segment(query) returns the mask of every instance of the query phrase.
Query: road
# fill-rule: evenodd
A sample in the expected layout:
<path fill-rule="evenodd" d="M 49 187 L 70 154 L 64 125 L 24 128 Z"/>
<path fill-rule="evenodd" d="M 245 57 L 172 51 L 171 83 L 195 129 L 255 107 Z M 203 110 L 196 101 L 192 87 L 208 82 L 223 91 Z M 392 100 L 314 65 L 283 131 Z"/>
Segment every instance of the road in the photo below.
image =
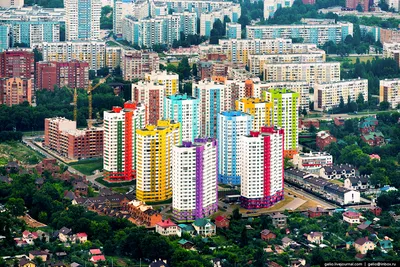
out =
<path fill-rule="evenodd" d="M 304 121 L 313 120 L 332 120 L 335 118 L 339 118 L 339 117 L 344 119 L 351 118 L 358 118 L 365 117 L 376 114 L 376 112 L 371 112 L 367 114 L 363 113 L 359 114 L 346 114 L 348 113 L 342 114 L 323 114 L 321 117 L 305 118 Z M 320 113 L 312 113 L 315 114 L 322 114 Z"/>
<path fill-rule="evenodd" d="M 76 174 L 80 176 L 86 176 L 86 180 L 87 180 L 98 187 L 99 188 L 105 188 L 105 186 L 95 181 L 96 178 L 101 177 L 104 175 L 100 172 L 96 174 L 88 176 L 85 175 L 68 165 L 63 161 L 53 155 L 49 153 L 41 147 L 36 145 L 33 141 L 36 138 L 40 136 L 33 136 L 31 137 L 23 137 L 22 141 L 28 146 L 32 148 L 33 150 L 37 151 L 41 154 L 47 158 L 56 159 L 58 163 L 60 163 L 68 166 L 68 171 L 74 174 Z"/>

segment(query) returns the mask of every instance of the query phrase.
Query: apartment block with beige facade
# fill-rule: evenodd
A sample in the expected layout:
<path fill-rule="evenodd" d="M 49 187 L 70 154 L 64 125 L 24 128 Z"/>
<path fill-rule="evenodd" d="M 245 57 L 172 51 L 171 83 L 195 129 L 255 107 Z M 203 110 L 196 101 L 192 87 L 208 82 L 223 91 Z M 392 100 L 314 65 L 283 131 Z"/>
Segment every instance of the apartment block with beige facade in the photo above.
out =
<path fill-rule="evenodd" d="M 384 80 L 380 80 L 379 102 L 381 102 L 385 101 L 390 103 L 390 107 L 393 108 L 397 108 L 397 107 L 400 103 L 400 79 L 386 79 Z"/>
<path fill-rule="evenodd" d="M 345 104 L 347 104 L 349 97 L 351 101 L 356 101 L 361 93 L 366 101 L 368 98 L 368 79 L 354 79 L 315 84 L 314 89 L 314 109 L 318 111 L 326 111 L 339 106 L 341 100 L 342 98 Z"/>
<path fill-rule="evenodd" d="M 312 85 L 316 83 L 334 82 L 340 80 L 340 62 L 319 62 L 317 63 L 291 63 L 269 64 L 264 64 L 263 71 L 264 76 L 264 80 L 268 82 L 285 81 L 305 81 Z"/>
<path fill-rule="evenodd" d="M 121 67 L 122 75 L 124 80 L 132 81 L 136 79 L 140 79 L 144 78 L 146 73 L 159 70 L 159 57 L 157 53 L 143 51 L 133 50 L 123 50 L 121 54 Z"/>

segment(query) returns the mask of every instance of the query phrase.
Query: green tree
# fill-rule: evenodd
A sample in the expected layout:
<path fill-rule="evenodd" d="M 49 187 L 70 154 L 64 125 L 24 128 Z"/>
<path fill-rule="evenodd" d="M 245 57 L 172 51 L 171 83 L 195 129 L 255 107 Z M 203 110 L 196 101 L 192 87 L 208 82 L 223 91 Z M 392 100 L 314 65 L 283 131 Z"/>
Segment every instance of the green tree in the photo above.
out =
<path fill-rule="evenodd" d="M 240 213 L 239 208 L 235 208 L 232 213 L 232 219 L 235 220 L 239 220 L 243 217 L 242 216 Z"/>
<path fill-rule="evenodd" d="M 383 101 L 379 103 L 379 110 L 388 110 L 390 106 L 390 103 L 386 101 Z"/>
<path fill-rule="evenodd" d="M 359 12 L 363 12 L 363 8 L 360 3 L 359 3 L 356 8 L 357 11 Z"/>
<path fill-rule="evenodd" d="M 191 68 L 189 64 L 188 59 L 187 57 L 184 57 L 180 62 L 177 68 L 177 72 L 179 75 L 180 80 L 188 79 L 190 76 L 191 72 Z M 167 68 L 168 70 L 168 67 Z"/>
<path fill-rule="evenodd" d="M 25 203 L 23 199 L 21 198 L 10 198 L 6 203 L 5 207 L 12 215 L 17 216 L 21 216 L 25 214 Z"/>
<path fill-rule="evenodd" d="M 197 68 L 197 64 L 195 62 L 192 67 L 192 73 L 194 77 L 197 77 L 198 72 Z"/>

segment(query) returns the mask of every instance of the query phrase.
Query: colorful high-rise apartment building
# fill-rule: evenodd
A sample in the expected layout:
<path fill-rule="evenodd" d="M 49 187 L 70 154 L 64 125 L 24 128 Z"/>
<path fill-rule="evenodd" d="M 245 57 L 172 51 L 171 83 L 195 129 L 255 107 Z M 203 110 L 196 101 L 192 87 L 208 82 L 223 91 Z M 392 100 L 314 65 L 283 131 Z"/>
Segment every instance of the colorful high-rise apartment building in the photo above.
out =
<path fill-rule="evenodd" d="M 186 94 L 174 94 L 166 97 L 164 101 L 164 119 L 168 119 L 173 120 L 180 123 L 181 136 L 183 141 L 191 141 L 193 142 L 195 138 L 199 136 L 199 99 L 193 97 Z"/>
<path fill-rule="evenodd" d="M 162 119 L 163 113 L 164 99 L 166 95 L 165 90 L 165 86 L 161 84 L 154 82 L 144 81 L 140 81 L 132 85 L 132 101 L 139 102 L 144 104 L 146 108 L 146 125 L 149 124 L 156 125 L 158 120 Z"/>
<path fill-rule="evenodd" d="M 238 152 L 239 156 L 239 174 L 241 178 L 241 206 L 247 209 L 268 208 L 284 198 L 284 159 L 283 155 L 284 135 L 284 129 L 277 130 L 273 127 L 262 127 L 260 131 L 251 131 L 249 135 L 240 137 L 239 148 Z"/>
<path fill-rule="evenodd" d="M 180 136 L 180 128 L 179 123 L 168 120 L 159 120 L 156 125 L 147 125 L 145 128 L 136 130 L 137 138 L 136 146 L 137 158 L 137 186 L 136 195 L 137 199 L 146 202 L 153 202 L 164 201 L 172 197 L 172 147 L 179 144 Z"/>
<path fill-rule="evenodd" d="M 286 89 L 271 89 L 271 90 L 263 92 L 265 101 L 273 103 L 272 104 L 271 121 L 271 125 L 284 129 L 285 136 L 284 137 L 284 156 L 286 157 L 293 158 L 294 154 L 297 154 L 298 146 L 298 112 L 299 114 L 298 100 L 299 94 Z"/>
<path fill-rule="evenodd" d="M 197 83 L 193 83 L 192 88 L 192 95 L 200 100 L 200 104 L 199 115 L 200 127 L 200 136 L 212 137 L 216 137 L 217 131 L 217 117 L 221 110 L 221 95 L 224 88 L 223 84 L 208 80 L 204 80 Z"/>
<path fill-rule="evenodd" d="M 196 138 L 193 143 L 189 141 L 183 141 L 181 146 L 173 146 L 172 153 L 172 187 L 173 197 L 172 205 L 173 215 L 177 221 L 182 221 L 195 220 L 199 218 L 203 218 L 211 215 L 218 210 L 217 177 L 218 179 L 218 148 L 216 139 Z"/>
<path fill-rule="evenodd" d="M 240 137 L 249 134 L 252 127 L 253 117 L 249 114 L 239 111 L 225 111 L 218 114 L 218 129 L 217 133 L 218 147 L 218 159 L 219 169 L 218 182 L 225 184 L 240 185 L 240 176 L 238 170 L 239 153 L 238 149 Z"/>
<path fill-rule="evenodd" d="M 78 40 L 96 40 L 100 38 L 100 28 L 101 6 L 101 0 L 65 0 L 64 3 L 66 15 L 65 16 L 65 35 L 67 41 Z"/>
<path fill-rule="evenodd" d="M 244 112 L 249 114 L 253 116 L 253 120 L 252 131 L 260 131 L 261 127 L 266 126 L 271 126 L 271 119 L 272 103 L 264 101 L 259 98 L 243 98 L 236 101 L 236 110 Z"/>
<path fill-rule="evenodd" d="M 115 107 L 110 111 L 104 111 L 104 141 L 103 164 L 105 179 L 109 181 L 131 181 L 136 175 L 136 163 L 137 151 L 136 147 L 137 135 L 137 129 L 142 129 L 145 125 L 145 108 L 143 104 L 137 104 L 129 101 L 124 104 L 124 107 Z"/>
<path fill-rule="evenodd" d="M 145 78 L 145 80 L 152 82 L 158 83 L 164 85 L 165 89 L 166 96 L 173 95 L 179 92 L 179 75 L 175 73 L 164 71 L 152 71 L 144 74 Z"/>

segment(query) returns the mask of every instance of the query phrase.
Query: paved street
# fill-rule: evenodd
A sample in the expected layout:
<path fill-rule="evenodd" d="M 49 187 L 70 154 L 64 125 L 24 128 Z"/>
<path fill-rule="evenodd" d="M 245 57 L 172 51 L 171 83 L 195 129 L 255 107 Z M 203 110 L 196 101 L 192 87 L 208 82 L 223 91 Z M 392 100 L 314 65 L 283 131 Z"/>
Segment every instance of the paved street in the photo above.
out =
<path fill-rule="evenodd" d="M 333 120 L 334 118 L 338 118 L 340 117 L 345 119 L 350 118 L 358 118 L 365 117 L 370 115 L 374 115 L 378 112 L 372 111 L 368 113 L 354 114 L 346 114 L 348 113 L 340 114 L 326 114 L 324 113 L 321 117 L 305 118 L 304 121 L 315 120 Z M 314 112 L 313 114 L 322 114 L 320 113 Z"/>

